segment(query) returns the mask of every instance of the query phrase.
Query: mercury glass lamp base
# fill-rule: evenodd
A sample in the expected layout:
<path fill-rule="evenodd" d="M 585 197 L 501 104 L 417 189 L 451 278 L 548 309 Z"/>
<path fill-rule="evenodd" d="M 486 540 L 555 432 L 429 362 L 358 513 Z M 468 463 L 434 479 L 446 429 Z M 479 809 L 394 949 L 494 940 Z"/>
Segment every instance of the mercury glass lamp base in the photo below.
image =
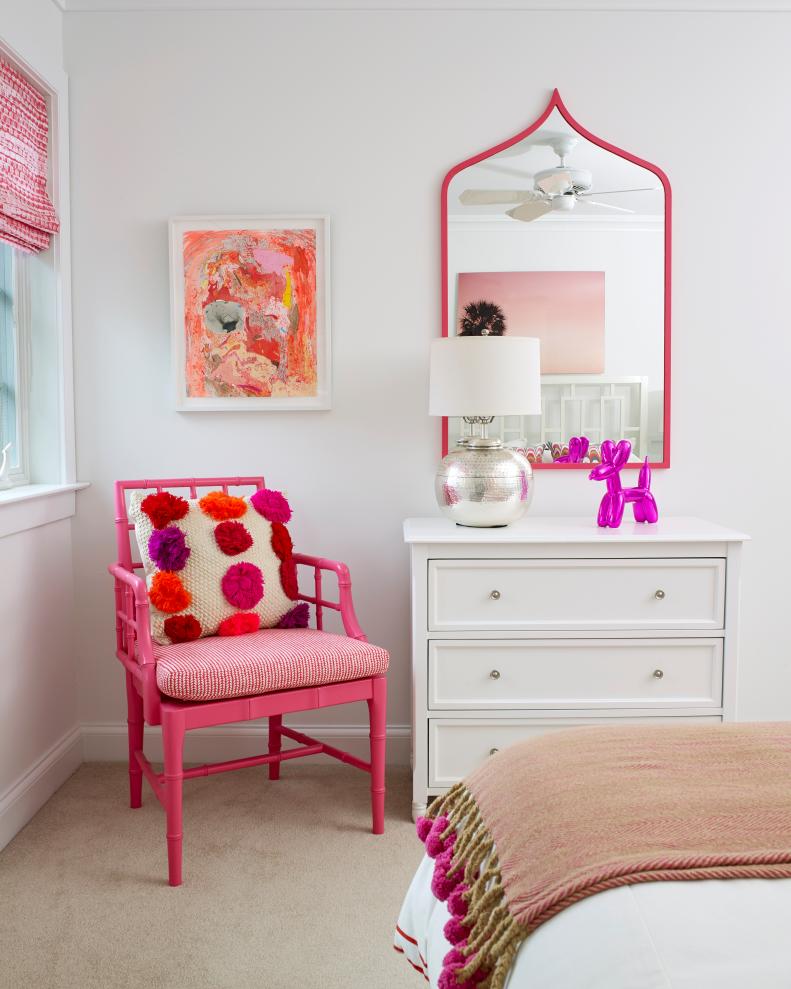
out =
<path fill-rule="evenodd" d="M 441 462 L 435 478 L 435 492 L 440 509 L 445 516 L 459 525 L 474 527 L 501 527 L 515 522 L 525 514 L 532 500 L 533 488 L 532 468 L 526 458 L 519 453 L 496 444 L 489 446 L 467 446 L 453 450 Z"/>

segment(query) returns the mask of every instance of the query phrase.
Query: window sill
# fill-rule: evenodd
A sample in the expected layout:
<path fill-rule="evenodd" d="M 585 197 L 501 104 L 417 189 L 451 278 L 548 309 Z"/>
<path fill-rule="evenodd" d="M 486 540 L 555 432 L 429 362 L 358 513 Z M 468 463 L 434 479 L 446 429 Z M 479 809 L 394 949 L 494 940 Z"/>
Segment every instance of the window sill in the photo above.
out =
<path fill-rule="evenodd" d="M 62 484 L 28 484 L 0 490 L 0 538 L 74 516 L 76 509 L 76 492 L 88 487 L 87 483 L 75 483 Z"/>

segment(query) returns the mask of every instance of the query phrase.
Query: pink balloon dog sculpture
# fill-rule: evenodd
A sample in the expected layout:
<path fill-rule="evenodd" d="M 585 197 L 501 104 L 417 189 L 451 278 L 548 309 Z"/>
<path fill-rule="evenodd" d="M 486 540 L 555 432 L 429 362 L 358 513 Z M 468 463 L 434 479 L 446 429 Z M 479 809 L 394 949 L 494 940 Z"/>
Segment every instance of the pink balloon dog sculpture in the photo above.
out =
<path fill-rule="evenodd" d="M 610 440 L 603 441 L 601 445 L 602 462 L 589 473 L 589 478 L 595 480 L 606 480 L 607 490 L 600 504 L 597 520 L 599 527 L 616 528 L 620 526 L 626 503 L 632 503 L 635 522 L 657 523 L 659 515 L 657 505 L 650 489 L 651 473 L 647 456 L 640 471 L 637 486 L 623 489 L 619 472 L 628 462 L 631 451 L 631 443 L 624 439 L 616 445 Z"/>
<path fill-rule="evenodd" d="M 589 446 L 589 439 L 584 436 L 579 437 L 571 437 L 569 441 L 567 454 L 556 457 L 554 463 L 581 463 L 587 454 Z"/>

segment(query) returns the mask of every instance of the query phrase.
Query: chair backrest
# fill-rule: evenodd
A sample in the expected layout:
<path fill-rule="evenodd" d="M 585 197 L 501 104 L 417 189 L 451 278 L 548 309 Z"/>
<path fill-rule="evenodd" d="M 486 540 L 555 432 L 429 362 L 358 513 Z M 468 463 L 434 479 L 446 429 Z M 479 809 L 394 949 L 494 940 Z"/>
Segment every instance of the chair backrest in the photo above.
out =
<path fill-rule="evenodd" d="M 266 486 L 263 476 L 253 477 L 176 478 L 165 478 L 142 480 L 123 480 L 115 482 L 115 521 L 117 538 L 118 562 L 128 570 L 142 569 L 142 562 L 132 560 L 134 552 L 132 534 L 135 528 L 134 523 L 129 521 L 127 499 L 127 492 L 138 490 L 151 489 L 157 491 L 187 489 L 191 499 L 197 498 L 199 489 L 221 490 L 227 494 L 230 487 L 260 489 Z"/>

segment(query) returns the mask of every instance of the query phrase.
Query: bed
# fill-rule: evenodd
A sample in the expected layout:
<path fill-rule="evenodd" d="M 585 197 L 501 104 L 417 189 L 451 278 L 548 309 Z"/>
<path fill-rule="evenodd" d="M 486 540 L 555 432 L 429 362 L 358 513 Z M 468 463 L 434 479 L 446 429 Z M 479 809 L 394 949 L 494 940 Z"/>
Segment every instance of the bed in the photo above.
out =
<path fill-rule="evenodd" d="M 744 879 L 691 882 L 661 882 L 615 888 L 580 901 L 546 923 L 521 945 L 506 983 L 506 989 L 746 989 L 787 989 L 791 984 L 791 880 Z M 433 861 L 425 855 L 407 892 L 395 932 L 394 947 L 431 986 L 436 989 L 442 969 L 442 960 L 451 948 L 442 931 L 450 916 L 446 903 L 438 901 L 430 890 Z"/>
<path fill-rule="evenodd" d="M 434 989 L 632 989 L 789 989 L 791 985 L 791 740 L 791 724 L 577 728 L 514 745 L 495 756 L 442 797 L 416 825 L 427 852 L 410 885 L 397 922 L 394 947 Z"/>

